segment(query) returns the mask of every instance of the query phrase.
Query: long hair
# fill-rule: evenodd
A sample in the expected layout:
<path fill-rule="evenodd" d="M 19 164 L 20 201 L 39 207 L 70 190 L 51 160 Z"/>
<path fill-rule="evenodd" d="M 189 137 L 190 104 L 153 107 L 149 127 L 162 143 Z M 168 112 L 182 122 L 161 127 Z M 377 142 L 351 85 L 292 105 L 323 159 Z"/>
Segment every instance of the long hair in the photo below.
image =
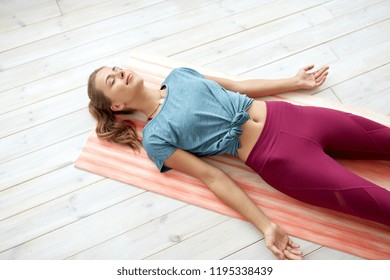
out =
<path fill-rule="evenodd" d="M 134 111 L 119 111 L 115 112 L 111 110 L 112 101 L 106 97 L 102 91 L 96 88 L 96 74 L 104 67 L 102 67 L 91 73 L 88 82 L 88 95 L 90 100 L 89 105 L 89 110 L 93 117 L 97 120 L 96 133 L 99 138 L 109 141 L 128 146 L 135 151 L 139 151 L 141 144 L 141 142 L 138 136 L 134 123 L 130 120 L 118 120 L 116 117 L 117 114 L 128 114 Z"/>

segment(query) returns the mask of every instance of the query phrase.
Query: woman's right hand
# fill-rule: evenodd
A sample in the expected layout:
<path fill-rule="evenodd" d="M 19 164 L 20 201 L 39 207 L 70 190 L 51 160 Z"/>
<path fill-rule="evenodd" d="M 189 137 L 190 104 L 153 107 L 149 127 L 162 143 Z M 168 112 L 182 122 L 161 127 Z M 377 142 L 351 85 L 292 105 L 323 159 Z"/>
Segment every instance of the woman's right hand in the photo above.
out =
<path fill-rule="evenodd" d="M 329 66 L 325 66 L 315 71 L 311 72 L 308 72 L 314 68 L 314 65 L 310 65 L 300 69 L 299 70 L 295 77 L 299 89 L 313 89 L 322 85 L 325 81 L 328 74 Z"/>
<path fill-rule="evenodd" d="M 277 225 L 271 222 L 270 224 L 263 232 L 265 239 L 267 248 L 271 250 L 276 257 L 283 260 L 285 259 L 298 260 L 302 260 L 302 251 L 296 249 L 300 247 L 298 244 L 294 243 L 284 231 Z"/>

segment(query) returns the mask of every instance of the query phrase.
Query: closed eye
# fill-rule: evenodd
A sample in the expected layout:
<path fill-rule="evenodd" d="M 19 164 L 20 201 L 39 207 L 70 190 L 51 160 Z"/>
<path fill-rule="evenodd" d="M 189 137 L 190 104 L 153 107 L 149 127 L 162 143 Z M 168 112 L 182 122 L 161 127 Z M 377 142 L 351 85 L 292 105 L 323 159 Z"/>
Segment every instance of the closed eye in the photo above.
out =
<path fill-rule="evenodd" d="M 113 86 L 115 82 L 115 74 L 119 69 L 121 71 L 122 69 L 116 66 L 115 66 L 110 70 L 113 70 L 111 71 L 115 73 L 114 74 L 111 74 L 107 76 L 106 82 L 110 79 L 111 79 L 110 84 L 110 86 Z M 124 73 L 123 72 L 119 73 L 121 74 L 121 78 L 125 77 L 124 76 Z"/>
<path fill-rule="evenodd" d="M 115 74 L 117 71 L 121 71 L 120 74 L 122 79 L 124 77 L 124 73 L 120 70 L 123 70 L 119 67 L 115 66 L 112 68 L 112 70 Z M 114 76 L 111 83 L 111 86 L 113 86 L 115 82 L 115 76 Z"/>

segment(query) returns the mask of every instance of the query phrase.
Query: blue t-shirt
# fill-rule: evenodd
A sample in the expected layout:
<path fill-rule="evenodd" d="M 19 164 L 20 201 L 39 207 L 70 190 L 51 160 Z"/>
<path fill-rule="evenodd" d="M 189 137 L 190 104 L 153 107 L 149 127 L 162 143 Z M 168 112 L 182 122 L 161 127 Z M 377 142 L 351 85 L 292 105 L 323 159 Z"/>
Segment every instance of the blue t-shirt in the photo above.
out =
<path fill-rule="evenodd" d="M 166 87 L 167 95 L 160 111 L 143 129 L 143 145 L 149 157 L 162 173 L 171 169 L 163 165 L 167 158 L 177 149 L 182 149 L 200 157 L 222 154 L 228 154 L 237 155 L 237 149 L 240 148 L 239 137 L 242 133 L 241 127 L 250 117 L 246 111 L 254 100 L 245 95 L 236 93 L 226 90 L 214 81 L 206 79 L 197 71 L 187 68 L 177 68 L 172 71 L 162 84 L 161 88 Z"/>

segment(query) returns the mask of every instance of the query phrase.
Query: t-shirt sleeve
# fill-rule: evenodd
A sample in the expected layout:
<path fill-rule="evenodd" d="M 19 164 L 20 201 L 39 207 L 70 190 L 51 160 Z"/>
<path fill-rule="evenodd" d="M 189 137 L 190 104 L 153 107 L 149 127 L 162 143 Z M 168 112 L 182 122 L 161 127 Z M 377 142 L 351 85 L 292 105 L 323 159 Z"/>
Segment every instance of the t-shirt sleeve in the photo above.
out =
<path fill-rule="evenodd" d="M 203 76 L 201 73 L 194 69 L 185 67 L 181 67 L 176 69 L 177 70 L 188 73 L 194 76 L 200 77 L 204 77 Z"/>
<path fill-rule="evenodd" d="M 143 145 L 146 151 L 148 156 L 155 164 L 161 173 L 166 172 L 172 169 L 164 165 L 164 163 L 168 157 L 172 155 L 172 154 L 176 149 L 177 148 L 172 145 L 168 143 L 163 143 L 165 144 L 159 143 L 159 144 L 151 142 L 145 142 L 147 143 L 143 143 Z"/>

